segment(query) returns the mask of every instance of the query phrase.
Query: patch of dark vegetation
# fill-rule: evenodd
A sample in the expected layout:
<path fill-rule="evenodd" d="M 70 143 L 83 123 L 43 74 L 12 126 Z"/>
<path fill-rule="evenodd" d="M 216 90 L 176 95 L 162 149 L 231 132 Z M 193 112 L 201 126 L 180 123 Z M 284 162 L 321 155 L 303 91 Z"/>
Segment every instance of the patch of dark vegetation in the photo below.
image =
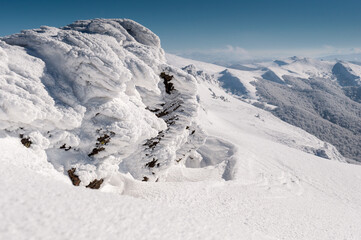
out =
<path fill-rule="evenodd" d="M 165 136 L 164 135 L 163 131 L 160 131 L 156 137 L 152 138 L 147 140 L 145 144 L 142 145 L 144 146 L 148 146 L 148 148 L 153 149 L 154 149 L 156 145 L 160 142 L 161 138 Z"/>
<path fill-rule="evenodd" d="M 32 142 L 29 137 L 24 137 L 23 134 L 20 134 L 21 142 L 26 148 L 30 148 L 30 147 L 32 143 Z"/>
<path fill-rule="evenodd" d="M 175 124 L 176 121 L 179 120 L 178 115 L 176 115 L 164 121 L 167 123 L 167 126 L 171 126 L 171 125 Z"/>
<path fill-rule="evenodd" d="M 67 172 L 70 179 L 71 180 L 73 185 L 75 186 L 79 186 L 81 182 L 81 181 L 77 175 L 75 173 L 76 169 L 74 168 L 72 168 L 67 171 Z"/>
<path fill-rule="evenodd" d="M 175 106 L 173 109 L 173 111 L 175 111 L 182 105 L 178 104 L 180 105 Z"/>
<path fill-rule="evenodd" d="M 160 142 L 160 139 L 158 139 L 159 141 L 155 141 L 155 138 L 154 138 L 147 140 L 147 141 L 144 145 L 144 146 L 148 146 L 150 148 L 154 149 L 155 146 Z"/>
<path fill-rule="evenodd" d="M 168 110 L 164 110 L 160 112 L 155 115 L 159 118 L 160 118 L 169 114 L 170 113 L 166 111 Z"/>
<path fill-rule="evenodd" d="M 162 111 L 156 114 L 157 117 L 160 118 L 161 118 L 168 115 L 173 112 L 180 108 L 182 103 L 184 102 L 178 100 L 173 102 L 168 106 L 170 107 L 165 107 Z"/>
<path fill-rule="evenodd" d="M 105 145 L 110 142 L 110 138 L 111 139 L 109 135 L 105 134 L 104 135 L 98 138 L 97 139 L 98 142 L 97 145 Z"/>
<path fill-rule="evenodd" d="M 171 105 L 171 106 L 162 110 L 162 111 L 156 114 L 157 117 L 160 118 L 166 116 L 172 112 L 173 111 L 175 110 L 173 108 L 171 112 L 170 109 L 176 104 L 174 103 L 172 104 Z M 179 106 L 177 105 L 176 107 L 178 108 Z"/>
<path fill-rule="evenodd" d="M 72 147 L 71 146 L 67 147 L 66 146 L 65 142 L 61 147 L 60 145 L 60 149 L 64 149 L 65 151 L 69 151 Z"/>
<path fill-rule="evenodd" d="M 171 93 L 174 89 L 174 87 L 173 83 L 169 82 L 173 79 L 173 76 L 169 75 L 164 72 L 163 71 L 160 75 L 160 77 L 165 81 L 163 81 L 165 88 L 165 90 L 167 94 L 171 94 Z"/>
<path fill-rule="evenodd" d="M 144 176 L 142 181 L 146 182 L 150 179 L 148 177 Z"/>
<path fill-rule="evenodd" d="M 106 150 L 105 149 L 104 147 L 97 147 L 93 149 L 91 153 L 88 154 L 89 157 L 93 156 L 97 154 L 102 151 Z"/>
<path fill-rule="evenodd" d="M 93 156 L 99 153 L 100 152 L 105 150 L 104 146 L 108 144 L 109 143 L 111 139 L 115 134 L 115 133 L 111 131 L 106 133 L 105 133 L 101 136 L 97 138 L 97 141 L 96 146 L 97 147 L 93 148 L 92 152 L 88 154 L 89 157 Z M 99 129 L 95 132 L 99 133 L 103 129 Z"/>
<path fill-rule="evenodd" d="M 87 185 L 86 188 L 97 189 L 99 189 L 104 180 L 103 179 L 97 180 L 99 179 L 96 179 L 94 180 Z"/>
<path fill-rule="evenodd" d="M 173 79 L 173 76 L 169 75 L 164 72 L 163 71 L 160 75 L 161 78 L 169 82 L 170 81 Z"/>
<path fill-rule="evenodd" d="M 153 160 L 145 164 L 146 167 L 150 168 L 154 168 L 155 167 L 158 160 L 158 159 L 153 158 Z M 157 167 L 159 166 L 158 164 Z"/>

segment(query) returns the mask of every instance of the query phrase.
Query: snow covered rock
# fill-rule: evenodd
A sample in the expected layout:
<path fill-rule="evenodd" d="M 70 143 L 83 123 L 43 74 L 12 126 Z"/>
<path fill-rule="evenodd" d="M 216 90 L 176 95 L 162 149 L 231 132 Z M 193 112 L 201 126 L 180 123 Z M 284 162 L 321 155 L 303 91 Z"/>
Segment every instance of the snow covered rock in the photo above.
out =
<path fill-rule="evenodd" d="M 9 135 L 15 137 L 22 136 L 32 142 L 31 148 L 39 148 L 47 152 L 48 159 L 56 168 L 66 174 L 69 169 L 75 168 L 82 185 L 86 186 L 95 179 L 109 178 L 114 171 L 129 172 L 134 178 L 157 180 L 166 174 L 166 169 L 196 148 L 189 146 L 188 138 L 194 138 L 188 128 L 197 129 L 197 125 L 192 120 L 196 113 L 198 107 L 195 96 L 194 78 L 183 72 L 172 68 L 166 64 L 164 53 L 160 46 L 160 39 L 148 29 L 131 20 L 123 19 L 93 19 L 95 20 L 78 21 L 63 28 L 43 27 L 0 38 L 0 128 Z M 175 89 L 171 94 L 167 92 L 160 74 L 165 71 L 174 76 L 172 83 Z M 156 147 L 146 147 L 147 143 L 156 137 L 161 143 Z M 150 169 L 152 160 L 158 163 Z M 159 109 L 158 113 L 149 110 Z"/>

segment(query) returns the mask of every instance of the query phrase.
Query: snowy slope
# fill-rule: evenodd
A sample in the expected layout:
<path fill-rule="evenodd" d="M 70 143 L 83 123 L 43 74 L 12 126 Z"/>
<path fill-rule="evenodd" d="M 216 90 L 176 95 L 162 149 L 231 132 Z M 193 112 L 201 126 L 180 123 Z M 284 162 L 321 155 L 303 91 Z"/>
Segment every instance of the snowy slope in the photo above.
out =
<path fill-rule="evenodd" d="M 0 206 L 0 239 L 7 239 L 274 239 L 358 239 L 361 234 L 361 166 L 347 164 L 335 147 L 249 103 L 256 100 L 253 83 L 265 70 L 245 71 L 230 69 L 224 73 L 224 67 L 168 56 L 166 60 L 158 38 L 147 29 L 130 20 L 97 20 L 79 21 L 61 29 L 47 27 L 1 38 L 0 91 L 1 102 L 0 163 Z M 242 78 L 241 84 L 248 91 L 243 101 L 223 88 L 225 83 L 230 84 L 233 77 Z M 75 173 L 81 180 L 80 187 L 73 187 L 66 171 L 76 167 Z M 85 188 L 92 180 L 103 179 L 99 191 Z M 93 148 L 105 148 L 92 156 Z M 219 78 L 225 76 L 224 82 L 218 82 Z"/>
<path fill-rule="evenodd" d="M 316 77 L 323 78 L 327 78 L 332 76 L 331 69 L 335 63 L 331 61 L 321 61 L 316 59 L 308 58 L 290 57 L 292 58 L 283 59 L 281 65 L 277 60 L 272 62 L 259 63 L 258 65 L 270 69 L 276 73 L 280 77 L 287 75 L 295 77 L 306 78 L 318 78 Z"/>
<path fill-rule="evenodd" d="M 220 86 L 229 92 L 247 102 L 252 103 L 256 106 L 269 111 L 279 118 L 312 134 L 323 140 L 332 144 L 346 157 L 348 162 L 361 161 L 361 132 L 361 69 L 359 65 L 346 62 L 333 62 L 307 58 L 292 57 L 286 59 L 269 62 L 255 63 L 246 68 L 235 65 L 236 69 L 222 67 L 191 60 L 188 61 L 199 69 L 209 73 L 220 82 Z M 178 66 L 186 64 L 187 60 L 173 55 L 166 55 L 169 62 Z M 328 156 L 318 151 L 317 156 Z"/>
<path fill-rule="evenodd" d="M 185 59 L 175 55 L 171 54 L 166 54 L 167 59 L 169 63 L 176 66 L 180 68 L 190 65 L 194 65 L 196 68 L 214 76 L 217 80 L 224 75 L 225 70 L 232 76 L 238 78 L 240 83 L 248 90 L 247 96 L 251 99 L 255 99 L 257 98 L 256 94 L 256 90 L 252 82 L 257 80 L 257 79 L 264 71 L 260 70 L 252 71 L 243 71 L 234 69 L 226 68 L 222 66 L 217 65 L 198 61 L 189 59 Z"/>

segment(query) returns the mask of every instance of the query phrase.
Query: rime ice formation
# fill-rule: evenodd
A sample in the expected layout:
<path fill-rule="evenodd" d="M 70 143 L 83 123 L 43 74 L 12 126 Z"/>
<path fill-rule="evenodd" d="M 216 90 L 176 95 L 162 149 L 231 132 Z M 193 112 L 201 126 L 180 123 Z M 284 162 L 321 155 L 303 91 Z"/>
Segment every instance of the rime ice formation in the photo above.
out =
<path fill-rule="evenodd" d="M 160 180 L 170 165 L 175 164 L 193 152 L 196 145 L 202 142 L 202 131 L 191 134 L 198 127 L 194 120 L 197 110 L 195 80 L 190 76 L 166 64 L 164 52 L 161 48 L 159 38 L 148 29 L 131 20 L 123 19 L 106 20 L 102 19 L 79 21 L 62 28 L 44 27 L 1 38 L 0 42 L 1 66 L 0 89 L 1 108 L 0 127 L 13 136 L 21 135 L 32 142 L 31 148 L 40 148 L 46 151 L 49 160 L 59 170 L 65 172 L 74 167 L 84 186 L 88 184 L 94 179 L 109 177 L 113 171 L 117 171 L 120 163 L 123 172 L 127 172 L 139 179 Z M 173 90 L 166 92 L 164 80 L 160 77 L 161 73 L 172 76 Z"/>

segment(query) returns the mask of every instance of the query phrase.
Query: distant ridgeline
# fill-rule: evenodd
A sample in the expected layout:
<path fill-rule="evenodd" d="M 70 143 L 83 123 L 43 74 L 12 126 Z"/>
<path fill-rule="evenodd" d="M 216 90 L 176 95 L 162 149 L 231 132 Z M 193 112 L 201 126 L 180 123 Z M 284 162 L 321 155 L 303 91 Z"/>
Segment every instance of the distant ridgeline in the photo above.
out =
<path fill-rule="evenodd" d="M 241 68 L 237 66 L 238 70 L 249 72 L 253 74 L 253 80 L 251 77 L 251 82 L 256 89 L 257 101 L 254 105 L 270 111 L 276 116 L 285 121 L 295 126 L 299 127 L 323 140 L 332 144 L 347 158 L 361 162 L 361 65 L 348 62 L 343 62 L 321 61 L 313 59 L 303 59 L 294 57 L 283 61 L 277 60 L 271 63 L 255 64 Z M 245 77 L 240 76 L 238 82 L 246 82 Z M 238 87 L 230 90 L 230 92 L 237 94 Z M 224 74 L 219 80 L 224 83 Z M 267 105 L 277 106 L 269 108 Z M 225 88 L 232 85 L 226 84 Z"/>

